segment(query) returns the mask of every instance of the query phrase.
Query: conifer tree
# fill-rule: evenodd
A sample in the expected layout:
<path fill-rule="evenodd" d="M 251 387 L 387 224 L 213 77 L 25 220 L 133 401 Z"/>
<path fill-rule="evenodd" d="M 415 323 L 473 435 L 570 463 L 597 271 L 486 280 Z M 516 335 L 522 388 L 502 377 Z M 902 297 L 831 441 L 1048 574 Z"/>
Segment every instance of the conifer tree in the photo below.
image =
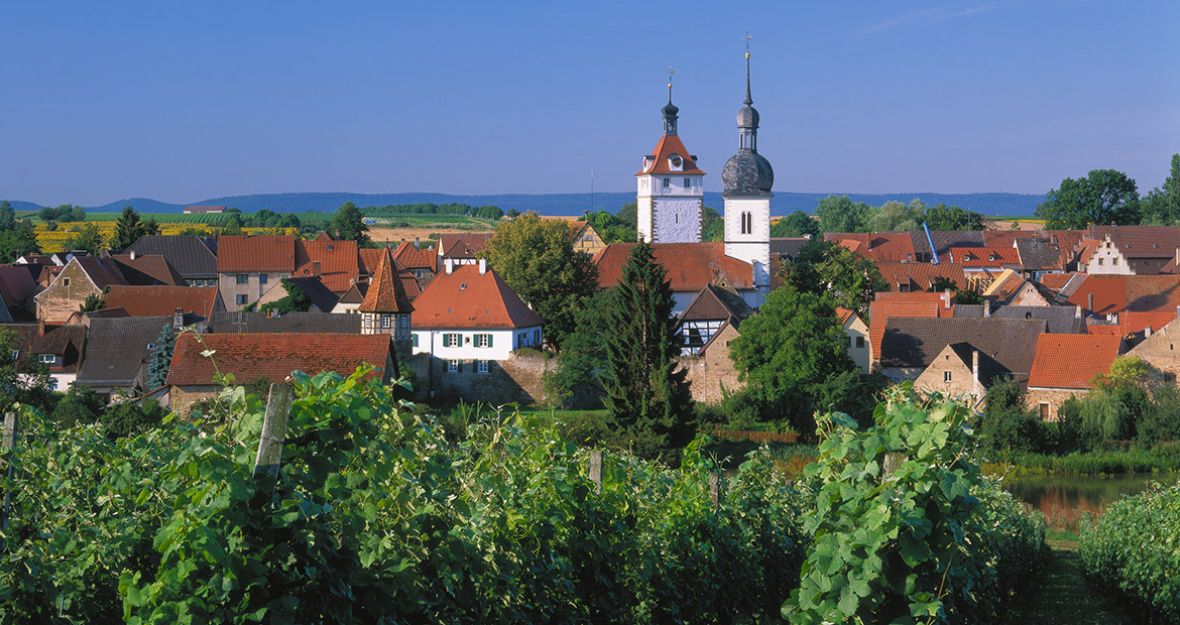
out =
<path fill-rule="evenodd" d="M 110 242 L 111 248 L 115 250 L 125 250 L 146 233 L 144 225 L 140 220 L 138 214 L 130 205 L 123 209 L 121 216 L 116 223 L 115 232 Z"/>
<path fill-rule="evenodd" d="M 155 342 L 156 347 L 150 357 L 148 369 L 149 380 L 148 386 L 151 390 L 163 386 L 169 369 L 175 344 L 176 336 L 171 324 L 165 324 Z"/>
<path fill-rule="evenodd" d="M 684 370 L 676 371 L 674 358 L 680 353 L 674 332 L 676 322 L 671 316 L 673 301 L 665 270 L 655 262 L 653 248 L 643 242 L 633 249 L 609 298 L 607 345 L 608 374 L 604 383 L 607 395 L 604 400 L 624 442 L 641 456 L 650 458 L 660 456 L 667 459 L 669 450 L 684 443 L 691 436 L 688 419 L 691 408 L 691 397 Z"/>

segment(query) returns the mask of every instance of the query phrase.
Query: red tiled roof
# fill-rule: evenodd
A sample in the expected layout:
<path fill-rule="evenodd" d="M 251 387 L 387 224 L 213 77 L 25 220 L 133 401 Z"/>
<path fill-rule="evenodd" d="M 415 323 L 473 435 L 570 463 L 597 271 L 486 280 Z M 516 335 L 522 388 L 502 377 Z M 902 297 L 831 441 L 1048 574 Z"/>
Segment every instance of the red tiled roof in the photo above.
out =
<path fill-rule="evenodd" d="M 1180 275 L 1090 275 L 1068 299 L 1069 303 L 1089 309 L 1089 295 L 1094 295 L 1093 314 L 1110 314 L 1119 313 L 1125 310 L 1144 311 L 1174 312 L 1180 304 Z"/>
<path fill-rule="evenodd" d="M 960 264 L 966 267 L 989 267 L 998 268 L 1005 264 L 1014 265 L 1020 265 L 1019 251 L 1013 247 L 970 247 L 964 248 L 956 247 L 950 249 L 951 257 L 956 264 Z"/>
<path fill-rule="evenodd" d="M 269 235 L 247 236 L 234 235 L 218 237 L 217 269 L 219 273 L 236 272 L 294 272 L 296 263 L 295 248 L 295 237 L 288 235 Z"/>
<path fill-rule="evenodd" d="M 388 248 L 382 248 L 379 260 L 375 270 L 370 279 L 368 289 L 363 300 L 357 309 L 361 312 L 374 313 L 389 313 L 406 314 L 414 310 L 407 297 L 401 280 L 394 277 L 395 263 Z"/>
<path fill-rule="evenodd" d="M 1180 245 L 1180 227 L 1174 226 L 1090 226 L 1088 233 L 1091 239 L 1104 242 L 1108 235 L 1111 241 L 1126 258 L 1173 258 Z"/>
<path fill-rule="evenodd" d="M 1154 331 L 1158 331 L 1168 324 L 1177 319 L 1177 309 L 1155 311 L 1127 311 L 1120 315 L 1120 325 L 1123 336 L 1144 331 L 1146 327 L 1151 327 Z"/>
<path fill-rule="evenodd" d="M 1109 372 L 1112 363 L 1119 353 L 1122 343 L 1122 337 L 1084 334 L 1044 334 L 1039 335 L 1033 364 L 1028 383 L 1029 387 L 1082 389 L 1092 388 L 1091 382 L 1095 376 Z"/>
<path fill-rule="evenodd" d="M 952 294 L 951 308 L 945 307 L 944 293 L 930 293 L 924 292 L 898 293 L 882 292 L 875 295 L 875 300 L 871 303 L 869 316 L 870 324 L 870 345 L 873 358 L 878 358 L 888 318 L 930 318 L 953 317 L 954 295 Z"/>
<path fill-rule="evenodd" d="M 138 255 L 133 259 L 129 253 L 110 256 L 119 266 L 121 272 L 129 284 L 141 285 L 174 285 L 183 286 L 188 284 L 185 280 L 163 255 L 154 254 Z"/>
<path fill-rule="evenodd" d="M 110 285 L 126 285 L 127 281 L 120 272 L 115 262 L 109 259 L 90 257 L 75 257 L 74 259 L 94 283 L 97 288 L 101 290 Z"/>
<path fill-rule="evenodd" d="M 836 307 L 836 313 L 839 320 L 842 325 L 846 323 L 855 313 L 853 311 L 840 307 Z"/>
<path fill-rule="evenodd" d="M 385 334 L 362 335 L 283 333 L 249 334 L 225 334 L 204 334 L 206 335 L 181 334 L 177 338 L 171 365 L 166 381 L 166 385 L 211 385 L 216 372 L 234 375 L 237 382 L 242 383 L 264 377 L 276 382 L 284 379 L 296 370 L 312 375 L 325 371 L 334 371 L 348 376 L 360 365 L 368 363 L 378 368 L 378 377 L 384 372 L 391 348 L 389 336 Z M 201 356 L 204 350 L 213 350 L 212 358 Z"/>
<path fill-rule="evenodd" d="M 908 232 L 886 232 L 884 233 L 828 233 L 824 235 L 826 241 L 834 242 L 864 256 L 870 257 L 879 262 L 911 262 L 916 260 L 915 252 L 912 235 Z M 852 245 L 853 241 L 859 243 L 860 247 Z"/>
<path fill-rule="evenodd" d="M 918 290 L 925 291 L 933 286 L 935 278 L 943 277 L 952 281 L 958 289 L 963 290 L 967 288 L 967 284 L 964 274 L 962 265 L 943 261 L 936 265 L 931 263 L 915 262 L 877 262 L 877 267 L 883 277 L 893 290 L 899 289 L 899 285 L 907 285 L 912 290 Z"/>
<path fill-rule="evenodd" d="M 725 255 L 724 243 L 718 242 L 700 243 L 652 243 L 655 261 L 664 267 L 672 291 L 681 292 L 685 291 L 698 292 L 707 285 L 713 283 L 715 277 L 722 277 L 736 289 L 753 289 L 753 265 Z M 611 243 L 593 258 L 598 267 L 600 288 L 614 287 L 622 275 L 622 269 L 636 243 Z"/>
<path fill-rule="evenodd" d="M 322 231 L 312 240 L 317 241 L 331 241 L 335 240 L 330 233 L 326 231 Z"/>
<path fill-rule="evenodd" d="M 1086 326 L 1087 333 L 1091 335 L 1112 336 L 1123 337 L 1122 327 L 1120 325 L 1108 324 L 1094 324 Z"/>
<path fill-rule="evenodd" d="M 218 299 L 218 287 L 156 286 L 130 286 L 112 285 L 104 298 L 105 308 L 124 308 L 130 316 L 138 317 L 149 316 L 172 316 L 176 308 L 181 308 L 186 313 L 194 314 L 208 319 L 215 310 Z"/>
<path fill-rule="evenodd" d="M 5 305 L 10 308 L 19 306 L 35 294 L 38 285 L 26 267 L 16 266 L 5 266 L 0 268 L 0 289 Z"/>
<path fill-rule="evenodd" d="M 1035 231 L 1006 231 L 984 230 L 984 239 L 985 247 L 1001 247 L 1010 248 L 1014 247 L 1013 242 L 1016 239 L 1038 238 L 1039 233 Z"/>
<path fill-rule="evenodd" d="M 439 241 L 439 253 L 443 256 L 449 258 L 475 258 L 477 254 L 485 248 L 492 236 L 493 232 L 483 233 L 441 234 Z"/>
<path fill-rule="evenodd" d="M 1068 272 L 1066 273 L 1047 273 L 1042 275 L 1039 281 L 1040 285 L 1054 293 L 1058 292 L 1068 283 L 1070 279 L 1079 274 L 1079 272 Z"/>
<path fill-rule="evenodd" d="M 691 155 L 684 146 L 678 135 L 662 135 L 653 153 L 655 160 L 645 160 L 645 168 L 634 175 L 671 174 L 705 174 L 697 166 Z M 678 171 L 672 169 L 668 159 L 674 155 L 679 155 L 683 160 L 682 169 Z"/>
<path fill-rule="evenodd" d="M 319 277 L 324 286 L 334 293 L 340 294 L 348 290 L 359 277 L 359 268 L 358 253 L 356 241 L 305 241 L 297 240 L 294 245 L 295 259 L 295 267 L 292 277 L 303 278 L 315 276 L 314 262 L 319 260 L 320 266 Z"/>
<path fill-rule="evenodd" d="M 401 242 L 392 253 L 393 258 L 401 265 L 408 269 L 428 269 L 433 271 L 437 270 L 434 261 L 433 254 L 428 255 L 424 253 L 412 244 L 408 242 Z"/>
<path fill-rule="evenodd" d="M 435 328 L 440 329 L 463 328 L 518 328 L 540 325 L 545 322 L 524 303 L 514 291 L 491 269 L 480 275 L 478 265 L 464 265 L 454 269 L 452 273 L 440 273 L 415 301 L 411 320 L 412 328 Z"/>

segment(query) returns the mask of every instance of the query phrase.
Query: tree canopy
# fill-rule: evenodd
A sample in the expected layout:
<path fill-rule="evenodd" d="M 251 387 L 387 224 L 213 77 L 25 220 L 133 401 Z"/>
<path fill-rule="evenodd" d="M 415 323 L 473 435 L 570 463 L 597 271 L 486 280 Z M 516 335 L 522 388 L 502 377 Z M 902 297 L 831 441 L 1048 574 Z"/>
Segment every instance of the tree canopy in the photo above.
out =
<path fill-rule="evenodd" d="M 285 290 L 286 295 L 278 300 L 265 304 L 260 308 L 260 312 L 273 310 L 279 313 L 306 312 L 310 309 L 312 303 L 310 299 L 303 290 L 294 285 L 291 281 L 286 278 L 280 278 L 280 286 Z"/>
<path fill-rule="evenodd" d="M 363 247 L 368 244 L 370 240 L 368 234 L 369 228 L 364 222 L 364 217 L 360 209 L 351 202 L 345 202 L 336 212 L 331 227 L 333 234 L 337 240 L 351 240 L 357 242 L 358 247 Z"/>
<path fill-rule="evenodd" d="M 1046 229 L 1084 229 L 1090 225 L 1134 225 L 1140 223 L 1139 198 L 1135 181 L 1119 171 L 1107 169 L 1089 171 L 1088 177 L 1076 179 L 1065 178 L 1059 187 L 1049 191 L 1044 202 L 1037 206 L 1035 216 L 1046 221 Z"/>
<path fill-rule="evenodd" d="M 823 232 L 859 232 L 863 231 L 873 210 L 871 206 L 863 202 L 852 202 L 847 195 L 841 196 L 829 195 L 819 201 L 813 212 L 819 220 Z"/>
<path fill-rule="evenodd" d="M 933 231 L 977 231 L 985 229 L 984 219 L 982 214 L 955 206 L 947 206 L 944 202 L 928 208 L 925 215 L 925 222 L 928 228 Z"/>
<path fill-rule="evenodd" d="M 889 286 L 872 259 L 860 256 L 844 247 L 818 238 L 814 238 L 801 248 L 798 257 L 791 263 L 782 265 L 781 274 L 785 282 L 798 291 L 819 294 L 830 293 L 835 304 L 864 315 L 876 292 L 889 290 Z"/>
<path fill-rule="evenodd" d="M 1149 192 L 1142 202 L 1142 215 L 1144 223 L 1150 225 L 1175 225 L 1180 224 L 1180 152 L 1172 156 L 1169 176 L 1165 180 L 1162 186 Z"/>
<path fill-rule="evenodd" d="M 691 396 L 686 380 L 687 370 L 677 370 L 674 359 L 680 354 L 675 332 L 675 320 L 671 314 L 674 304 L 669 283 L 665 280 L 666 272 L 654 259 L 654 252 L 650 244 L 641 243 L 632 249 L 619 281 L 611 290 L 606 316 L 610 331 L 606 337 L 608 372 L 605 381 L 605 403 L 612 418 L 639 455 L 650 458 L 667 455 L 670 449 L 685 443 L 691 435 L 688 419 L 691 412 Z"/>
<path fill-rule="evenodd" d="M 15 218 L 15 211 L 9 202 L 5 200 L 0 203 L 0 263 L 5 264 L 11 263 L 21 256 L 40 252 L 40 248 L 36 238 L 35 227 L 30 221 L 26 220 L 17 222 Z"/>
<path fill-rule="evenodd" d="M 85 250 L 91 255 L 97 255 L 106 247 L 105 238 L 102 233 L 97 224 L 88 222 L 80 226 L 77 231 L 67 239 L 63 245 L 66 250 Z"/>
<path fill-rule="evenodd" d="M 506 283 L 547 322 L 545 336 L 551 346 L 560 346 L 564 337 L 575 328 L 575 313 L 588 297 L 598 290 L 597 269 L 588 255 L 573 249 L 573 234 L 565 220 L 544 220 L 534 212 L 530 211 L 512 220 L 499 223 L 485 249 L 479 253 Z"/>
<path fill-rule="evenodd" d="M 109 243 L 110 248 L 114 250 L 125 250 L 148 232 L 144 223 L 140 221 L 139 215 L 130 205 L 123 209 L 120 218 L 116 221 L 115 231 Z M 152 220 L 153 229 L 158 233 L 160 227 Z"/>
<path fill-rule="evenodd" d="M 821 232 L 820 223 L 809 215 L 800 210 L 796 210 L 773 223 L 770 232 L 771 237 L 789 237 L 818 236 Z"/>
<path fill-rule="evenodd" d="M 742 323 L 739 337 L 732 341 L 730 355 L 749 389 L 769 413 L 788 418 L 799 433 L 807 434 L 815 431 L 812 416 L 816 396 L 830 379 L 844 373 L 856 371 L 856 366 L 847 353 L 847 338 L 835 312 L 836 304 L 831 294 L 804 293 L 788 285 L 770 293 L 757 314 Z"/>

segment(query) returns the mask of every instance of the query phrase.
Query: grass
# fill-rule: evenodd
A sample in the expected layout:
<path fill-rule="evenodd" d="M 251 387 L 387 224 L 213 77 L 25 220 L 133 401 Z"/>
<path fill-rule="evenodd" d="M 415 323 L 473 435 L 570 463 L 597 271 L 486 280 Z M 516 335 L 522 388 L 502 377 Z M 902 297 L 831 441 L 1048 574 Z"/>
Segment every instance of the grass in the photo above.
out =
<path fill-rule="evenodd" d="M 1140 622 L 1125 611 L 1114 598 L 1092 587 L 1083 575 L 1081 562 L 1077 552 L 1077 541 L 1051 538 L 1047 541 L 1050 548 L 1043 561 L 1041 573 L 1015 597 L 1000 625 L 1075 625 L 1084 623 L 1091 625 L 1120 625 Z"/>

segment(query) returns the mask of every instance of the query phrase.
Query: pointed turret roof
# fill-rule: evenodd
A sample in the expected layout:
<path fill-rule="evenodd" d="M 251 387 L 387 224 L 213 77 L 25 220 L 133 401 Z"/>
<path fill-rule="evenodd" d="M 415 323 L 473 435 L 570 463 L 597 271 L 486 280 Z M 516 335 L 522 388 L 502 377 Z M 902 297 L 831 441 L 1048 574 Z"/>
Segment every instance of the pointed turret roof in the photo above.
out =
<path fill-rule="evenodd" d="M 376 270 L 370 279 L 370 285 L 364 298 L 357 310 L 361 312 L 372 313 L 391 313 L 408 314 L 414 310 L 400 280 L 394 277 L 394 263 L 389 248 L 385 247 L 382 252 Z"/>

